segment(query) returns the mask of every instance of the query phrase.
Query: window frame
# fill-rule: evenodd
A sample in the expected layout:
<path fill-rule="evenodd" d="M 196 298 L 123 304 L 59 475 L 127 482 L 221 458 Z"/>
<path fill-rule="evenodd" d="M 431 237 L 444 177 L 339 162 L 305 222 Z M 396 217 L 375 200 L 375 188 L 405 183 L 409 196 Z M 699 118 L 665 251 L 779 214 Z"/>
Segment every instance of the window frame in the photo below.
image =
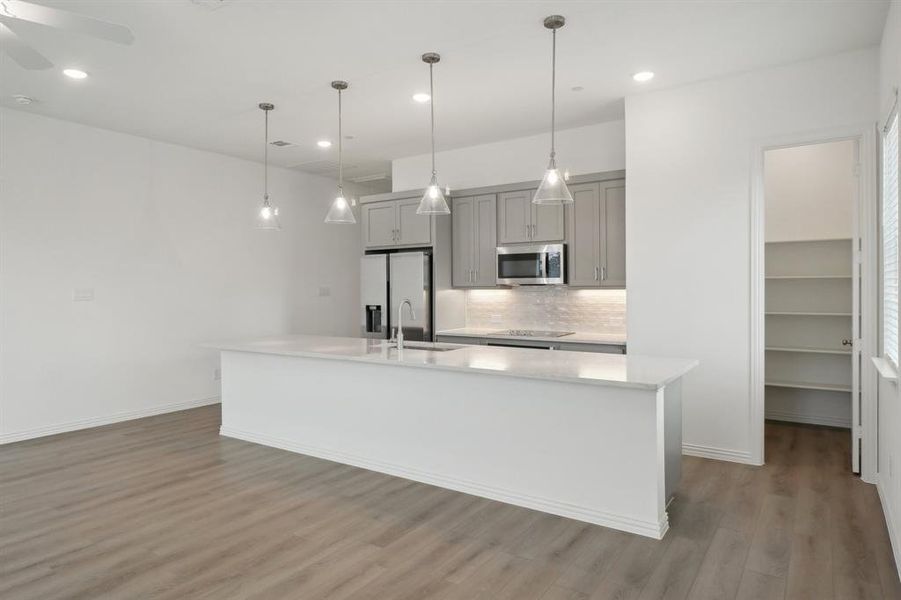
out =
<path fill-rule="evenodd" d="M 892 109 L 881 132 L 880 173 L 879 183 L 880 197 L 880 288 L 880 344 L 881 354 L 897 371 L 899 363 L 898 355 L 901 350 L 901 309 L 898 291 L 901 286 L 901 257 L 898 252 L 901 248 L 901 190 L 901 175 L 898 162 L 901 155 L 901 125 L 897 104 Z M 886 297 L 886 256 L 887 252 L 886 235 L 886 202 L 890 198 L 894 201 L 894 270 L 894 282 L 895 292 L 893 297 Z M 894 141 L 894 163 L 892 167 L 895 175 L 893 197 L 889 198 L 887 168 L 890 163 L 887 151 L 890 141 Z M 886 321 L 886 307 L 894 308 L 894 332 L 890 331 Z M 894 348 L 888 347 L 894 341 Z"/>

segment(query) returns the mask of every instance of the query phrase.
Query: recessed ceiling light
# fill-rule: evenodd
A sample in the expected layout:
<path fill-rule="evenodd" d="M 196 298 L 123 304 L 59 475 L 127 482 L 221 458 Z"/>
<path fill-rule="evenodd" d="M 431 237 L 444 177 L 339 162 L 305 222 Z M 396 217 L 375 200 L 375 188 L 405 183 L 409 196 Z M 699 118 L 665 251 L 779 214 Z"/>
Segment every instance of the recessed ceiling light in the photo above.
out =
<path fill-rule="evenodd" d="M 72 68 L 68 68 L 63 70 L 63 74 L 70 78 L 78 80 L 84 79 L 88 77 L 87 73 L 81 70 Z"/>
<path fill-rule="evenodd" d="M 331 147 L 332 143 L 331 141 L 327 140 L 319 140 L 318 142 L 317 140 L 317 145 L 321 148 L 327 148 Z"/>
<path fill-rule="evenodd" d="M 633 79 L 637 82 L 645 82 L 649 81 L 654 78 L 654 73 L 649 71 L 641 71 L 633 75 Z"/>
<path fill-rule="evenodd" d="M 423 93 L 417 93 L 412 96 L 413 100 L 419 103 L 425 103 L 429 102 L 431 98 L 429 94 Z"/>
<path fill-rule="evenodd" d="M 571 89 L 571 91 L 576 92 L 580 92 L 584 90 L 584 87 L 582 86 L 573 86 Z"/>

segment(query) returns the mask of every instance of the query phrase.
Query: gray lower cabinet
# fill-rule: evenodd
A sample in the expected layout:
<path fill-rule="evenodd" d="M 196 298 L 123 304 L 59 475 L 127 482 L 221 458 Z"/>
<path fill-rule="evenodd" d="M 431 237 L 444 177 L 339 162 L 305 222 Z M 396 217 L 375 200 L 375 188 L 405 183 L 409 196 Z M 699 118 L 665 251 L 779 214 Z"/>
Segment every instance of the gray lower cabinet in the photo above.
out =
<path fill-rule="evenodd" d="M 563 241 L 565 236 L 564 225 L 564 209 L 562 205 L 536 205 L 531 202 L 535 190 L 523 190 L 512 192 L 504 192 L 497 195 L 497 209 L 498 243 L 503 244 L 533 242 L 542 242 Z"/>
<path fill-rule="evenodd" d="M 498 345 L 531 348 L 546 348 L 550 346 L 555 350 L 590 352 L 616 354 L 626 354 L 626 346 L 617 344 L 604 344 L 569 342 L 555 342 L 520 340 L 513 340 L 502 338 L 453 336 L 445 335 L 437 335 L 436 341 L 442 343 L 450 343 L 470 345 Z"/>
<path fill-rule="evenodd" d="M 469 197 L 454 198 L 452 210 L 452 275 L 454 287 L 494 287 L 496 283 L 496 249 L 497 243 L 496 198 L 494 194 Z"/>
<path fill-rule="evenodd" d="M 363 241 L 366 248 L 375 247 L 398 246 L 422 246 L 432 244 L 432 229 L 431 216 L 415 214 L 421 199 L 417 198 L 407 199 L 363 204 L 361 213 Z"/>
<path fill-rule="evenodd" d="M 450 336 L 444 336 L 438 335 L 436 338 L 436 342 L 443 343 L 448 343 L 470 345 L 483 345 L 484 341 L 484 338 L 476 337 Z"/>
<path fill-rule="evenodd" d="M 618 354 L 626 354 L 626 345 L 610 344 L 576 343 L 560 343 L 558 349 L 569 351 L 577 351 L 603 353 Z"/>
<path fill-rule="evenodd" d="M 568 248 L 567 260 L 569 285 L 581 287 L 626 288 L 625 247 L 625 184 L 624 179 L 604 182 L 569 186 L 575 202 L 567 208 Z"/>

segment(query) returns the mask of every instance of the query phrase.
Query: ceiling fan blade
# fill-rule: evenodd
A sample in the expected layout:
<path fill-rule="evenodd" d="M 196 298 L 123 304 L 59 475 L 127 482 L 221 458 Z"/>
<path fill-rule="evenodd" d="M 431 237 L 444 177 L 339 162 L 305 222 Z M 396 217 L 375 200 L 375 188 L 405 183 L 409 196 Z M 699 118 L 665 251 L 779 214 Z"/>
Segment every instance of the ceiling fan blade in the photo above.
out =
<path fill-rule="evenodd" d="M 0 15 L 31 22 L 59 29 L 86 35 L 121 44 L 128 45 L 134 41 L 134 37 L 130 29 L 124 26 L 107 22 L 70 12 L 18 0 L 0 0 Z"/>
<path fill-rule="evenodd" d="M 12 30 L 2 23 L 0 23 L 0 47 L 9 57 L 23 68 L 29 70 L 42 70 L 50 68 L 54 65 L 42 55 L 22 41 Z"/>

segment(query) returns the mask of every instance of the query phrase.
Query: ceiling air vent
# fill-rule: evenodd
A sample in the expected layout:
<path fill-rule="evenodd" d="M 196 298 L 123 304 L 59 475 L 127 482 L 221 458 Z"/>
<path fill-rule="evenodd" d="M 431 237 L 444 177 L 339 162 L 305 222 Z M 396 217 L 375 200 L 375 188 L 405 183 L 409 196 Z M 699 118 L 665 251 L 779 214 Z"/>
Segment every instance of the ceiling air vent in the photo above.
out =
<path fill-rule="evenodd" d="M 232 0 L 190 0 L 191 3 L 210 10 L 216 10 L 232 2 Z"/>
<path fill-rule="evenodd" d="M 284 147 L 297 146 L 294 143 L 283 140 L 278 140 L 271 142 L 271 145 L 278 147 Z"/>

